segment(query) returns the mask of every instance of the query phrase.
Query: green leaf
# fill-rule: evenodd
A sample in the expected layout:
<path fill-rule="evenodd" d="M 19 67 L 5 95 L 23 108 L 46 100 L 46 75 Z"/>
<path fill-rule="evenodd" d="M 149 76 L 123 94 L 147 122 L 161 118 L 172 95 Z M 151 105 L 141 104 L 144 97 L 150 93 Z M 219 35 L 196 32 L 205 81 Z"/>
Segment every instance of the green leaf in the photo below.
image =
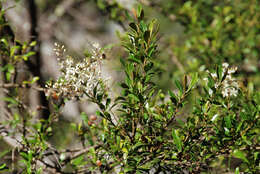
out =
<path fill-rule="evenodd" d="M 231 117 L 232 116 L 228 115 L 224 117 L 226 127 L 229 129 L 230 129 L 232 125 L 231 122 Z"/>
<path fill-rule="evenodd" d="M 80 156 L 72 160 L 71 163 L 76 166 L 82 165 L 83 161 L 84 163 L 84 159 L 83 155 Z"/>
<path fill-rule="evenodd" d="M 23 84 L 32 84 L 39 80 L 40 78 L 38 76 L 36 76 L 34 77 L 33 78 L 31 81 L 23 81 Z"/>
<path fill-rule="evenodd" d="M 7 69 L 9 73 L 13 74 L 15 72 L 15 68 L 14 65 L 11 64 L 7 64 Z"/>
<path fill-rule="evenodd" d="M 101 93 L 97 94 L 97 97 L 96 97 L 99 103 L 100 102 L 101 102 L 103 98 L 103 93 Z"/>
<path fill-rule="evenodd" d="M 123 97 L 120 96 L 116 98 L 115 101 L 116 102 L 120 101 L 124 101 L 127 100 Z"/>
<path fill-rule="evenodd" d="M 11 46 L 10 53 L 10 57 L 13 57 L 17 49 L 18 50 L 21 48 L 18 46 L 13 46 L 12 48 Z"/>
<path fill-rule="evenodd" d="M 154 19 L 149 23 L 149 27 L 148 27 L 152 34 L 154 27 L 154 25 L 158 22 L 156 21 L 158 20 Z"/>
<path fill-rule="evenodd" d="M 5 47 L 8 47 L 9 45 L 6 39 L 3 38 L 0 40 L 3 44 L 4 42 Z"/>
<path fill-rule="evenodd" d="M 233 151 L 233 156 L 237 158 L 242 159 L 244 162 L 249 163 L 249 161 L 248 161 L 244 152 L 237 149 Z"/>
<path fill-rule="evenodd" d="M 24 152 L 20 152 L 20 154 L 24 160 L 25 158 L 26 162 L 29 158 L 28 159 L 28 154 Z"/>
<path fill-rule="evenodd" d="M 140 64 L 142 63 L 140 60 L 132 55 L 130 55 L 130 58 L 129 56 L 128 61 L 133 62 Z"/>
<path fill-rule="evenodd" d="M 31 161 L 32 161 L 33 155 L 33 153 L 30 149 L 28 152 L 28 160 Z"/>
<path fill-rule="evenodd" d="M 145 32 L 147 30 L 147 26 L 142 20 L 140 23 L 140 27 L 141 31 Z"/>
<path fill-rule="evenodd" d="M 170 96 L 171 101 L 176 105 L 178 101 L 178 99 L 176 95 L 171 91 L 169 89 L 168 93 Z"/>
<path fill-rule="evenodd" d="M 93 90 L 93 96 L 96 97 L 97 91 L 97 89 L 98 85 L 96 85 Z"/>
<path fill-rule="evenodd" d="M 176 118 L 177 123 L 182 127 L 186 126 L 185 125 L 185 122 L 178 118 Z"/>
<path fill-rule="evenodd" d="M 146 31 L 145 31 L 144 35 L 144 39 L 146 43 L 148 43 L 150 38 L 150 31 L 148 30 Z"/>
<path fill-rule="evenodd" d="M 176 146 L 179 152 L 183 151 L 182 150 L 182 142 L 179 136 L 178 137 L 178 133 L 177 130 L 173 129 L 172 131 L 172 135 L 174 143 Z"/>
<path fill-rule="evenodd" d="M 235 172 L 235 174 L 240 174 L 239 169 L 239 167 L 236 167 Z"/>
<path fill-rule="evenodd" d="M 39 80 L 40 78 L 37 76 L 33 77 L 33 79 L 31 81 L 32 84 Z"/>
<path fill-rule="evenodd" d="M 148 51 L 148 57 L 151 57 L 155 50 L 155 47 L 150 47 Z"/>
<path fill-rule="evenodd" d="M 258 157 L 260 153 L 260 152 L 255 152 L 254 155 L 254 159 L 255 161 L 260 158 L 258 158 Z"/>
<path fill-rule="evenodd" d="M 139 23 L 142 19 L 143 21 L 144 16 L 144 12 L 141 5 L 139 5 L 137 11 L 137 16 Z"/>
<path fill-rule="evenodd" d="M 139 98 L 133 94 L 129 94 L 128 96 L 138 102 L 139 102 Z"/>
<path fill-rule="evenodd" d="M 42 168 L 41 166 L 38 170 L 37 168 L 36 174 L 41 174 L 43 169 Z"/>
<path fill-rule="evenodd" d="M 240 121 L 236 129 L 236 133 L 237 133 L 241 130 L 242 124 L 243 126 L 244 121 Z"/>
<path fill-rule="evenodd" d="M 3 100 L 8 102 L 14 105 L 18 105 L 18 102 L 14 99 L 10 97 L 4 97 Z"/>
<path fill-rule="evenodd" d="M 137 167 L 140 169 L 145 169 L 149 170 L 150 169 L 154 166 L 154 162 L 153 161 L 149 162 L 148 162 L 143 165 Z"/>
<path fill-rule="evenodd" d="M 122 88 L 129 89 L 128 85 L 124 83 L 120 83 L 122 84 L 120 85 Z"/>
<path fill-rule="evenodd" d="M 81 112 L 80 117 L 81 115 L 82 120 L 85 122 L 87 122 L 88 118 L 88 117 L 85 112 Z"/>
<path fill-rule="evenodd" d="M 129 166 L 128 166 L 123 169 L 124 171 L 124 173 L 126 173 L 134 170 L 134 168 L 132 168 Z M 120 172 L 120 174 L 121 174 L 121 173 Z"/>
<path fill-rule="evenodd" d="M 223 73 L 222 65 L 218 65 L 220 66 L 217 66 L 217 76 L 219 80 L 222 80 L 222 71 Z"/>
<path fill-rule="evenodd" d="M 145 72 L 147 72 L 152 69 L 154 64 L 151 62 L 150 61 L 147 65 L 146 64 L 144 68 Z"/>
<path fill-rule="evenodd" d="M 138 31 L 137 25 L 136 24 L 132 22 L 132 23 L 129 24 L 129 25 L 134 31 Z"/>
<path fill-rule="evenodd" d="M 120 62 L 123 67 L 127 66 L 126 65 L 126 63 L 124 59 L 122 58 L 120 58 Z"/>
<path fill-rule="evenodd" d="M 1 171 L 8 169 L 8 168 L 5 163 L 3 164 L 1 164 L 0 167 L 0 171 L 3 170 Z"/>
<path fill-rule="evenodd" d="M 176 86 L 179 90 L 179 93 L 181 97 L 183 93 L 183 88 L 179 80 L 175 80 L 175 84 Z"/>
<path fill-rule="evenodd" d="M 111 99 L 109 98 L 107 98 L 106 103 L 106 107 L 108 107 L 110 105 L 111 101 Z"/>
<path fill-rule="evenodd" d="M 105 3 L 101 0 L 97 0 L 97 5 L 100 9 L 104 10 L 106 7 Z"/>
<path fill-rule="evenodd" d="M 36 54 L 36 53 L 32 51 L 31 51 L 26 54 L 22 56 L 25 61 L 27 61 L 29 59 L 27 58 Z"/>
<path fill-rule="evenodd" d="M 12 150 L 5 150 L 2 152 L 0 152 L 0 159 L 4 157 L 5 155 L 11 151 Z"/>
<path fill-rule="evenodd" d="M 194 87 L 198 80 L 198 73 L 193 73 L 191 79 L 191 81 L 189 85 L 188 90 L 189 91 Z"/>
<path fill-rule="evenodd" d="M 128 21 L 131 21 L 132 19 L 132 18 L 129 14 L 127 10 L 124 10 L 125 15 Z"/>
<path fill-rule="evenodd" d="M 35 46 L 37 43 L 37 41 L 32 41 L 30 44 L 31 47 Z"/>

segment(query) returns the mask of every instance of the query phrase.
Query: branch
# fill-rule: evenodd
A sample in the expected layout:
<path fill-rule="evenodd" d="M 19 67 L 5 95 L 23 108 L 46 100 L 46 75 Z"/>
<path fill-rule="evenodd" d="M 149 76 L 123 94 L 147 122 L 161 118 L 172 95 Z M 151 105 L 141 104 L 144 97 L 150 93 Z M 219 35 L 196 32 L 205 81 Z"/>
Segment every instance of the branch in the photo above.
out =
<path fill-rule="evenodd" d="M 33 62 L 30 60 L 25 62 L 30 70 L 34 76 L 36 76 L 40 77 L 39 81 L 38 82 L 41 87 L 43 87 L 45 84 L 43 80 L 43 76 L 41 72 L 42 61 L 41 60 L 41 53 L 40 49 L 41 45 L 40 34 L 37 29 L 39 27 L 38 24 L 37 7 L 37 3 L 36 5 L 35 0 L 28 0 L 28 10 L 30 15 L 31 23 L 31 30 L 30 30 L 32 37 L 31 41 L 37 41 L 37 47 L 34 48 L 35 53 L 36 53 L 33 60 L 35 60 L 35 62 Z M 49 108 L 49 105 L 48 100 L 47 100 L 43 91 L 41 91 L 39 92 L 40 98 L 40 105 L 44 106 L 45 108 Z M 42 118 L 46 120 L 49 118 L 50 113 L 49 109 L 46 109 L 42 111 Z"/>
<path fill-rule="evenodd" d="M 100 145 L 96 145 L 94 146 L 88 147 L 79 151 L 74 154 L 70 156 L 67 156 L 63 161 L 63 165 L 76 158 L 84 154 L 85 153 L 86 153 L 92 148 L 96 149 L 102 146 Z"/>
<path fill-rule="evenodd" d="M 38 91 L 42 91 L 45 92 L 46 90 L 45 88 L 37 87 L 39 86 L 34 86 L 31 84 L 18 84 L 10 83 L 6 83 L 4 84 L 0 84 L 0 88 L 30 88 Z"/>

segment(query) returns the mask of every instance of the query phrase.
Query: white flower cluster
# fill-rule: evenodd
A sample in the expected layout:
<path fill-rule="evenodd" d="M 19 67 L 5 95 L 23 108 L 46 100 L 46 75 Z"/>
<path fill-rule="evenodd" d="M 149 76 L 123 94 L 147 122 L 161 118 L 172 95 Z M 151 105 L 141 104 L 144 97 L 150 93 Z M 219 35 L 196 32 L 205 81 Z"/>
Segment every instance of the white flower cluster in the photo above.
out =
<path fill-rule="evenodd" d="M 102 81 L 101 74 L 101 67 L 103 58 L 102 57 L 102 53 L 99 44 L 94 44 L 93 55 L 89 58 L 85 58 L 84 61 L 79 62 L 74 59 L 70 56 L 64 56 L 65 52 L 64 46 L 60 46 L 59 44 L 55 43 L 55 48 L 54 50 L 57 57 L 60 68 L 61 74 L 60 78 L 53 84 L 50 84 L 46 87 L 50 88 L 56 92 L 59 97 L 61 95 L 73 100 L 76 97 L 81 97 L 85 94 L 91 94 L 93 90 L 98 83 Z"/>
<path fill-rule="evenodd" d="M 236 72 L 237 68 L 238 67 L 229 67 L 229 64 L 227 63 L 223 63 L 222 66 L 222 77 L 225 76 L 225 79 L 223 80 L 217 79 L 217 74 L 215 73 L 210 73 L 211 77 L 215 80 L 215 89 L 220 89 L 223 97 L 227 97 L 234 96 L 236 97 L 238 93 L 239 85 L 236 79 L 232 77 L 232 74 Z"/>

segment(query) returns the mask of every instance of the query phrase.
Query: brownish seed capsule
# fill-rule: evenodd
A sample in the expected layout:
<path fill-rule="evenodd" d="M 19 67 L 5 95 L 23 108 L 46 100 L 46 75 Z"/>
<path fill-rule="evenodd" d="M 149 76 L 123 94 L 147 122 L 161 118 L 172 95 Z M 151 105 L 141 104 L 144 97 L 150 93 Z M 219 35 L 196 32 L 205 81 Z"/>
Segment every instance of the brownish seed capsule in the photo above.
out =
<path fill-rule="evenodd" d="M 54 92 L 52 93 L 52 97 L 54 100 L 58 100 L 59 97 L 58 96 L 56 92 Z"/>
<path fill-rule="evenodd" d="M 42 108 L 42 107 L 38 105 L 36 109 L 39 110 L 43 109 Z"/>
<path fill-rule="evenodd" d="M 92 121 L 88 121 L 88 125 L 90 126 L 94 123 Z"/>
<path fill-rule="evenodd" d="M 97 118 L 97 116 L 93 115 L 91 115 L 90 118 L 91 121 L 95 121 Z"/>
<path fill-rule="evenodd" d="M 103 163 L 99 160 L 98 161 L 97 159 L 96 164 L 99 168 L 102 164 Z"/>
<path fill-rule="evenodd" d="M 102 57 L 102 59 L 106 59 L 106 56 L 103 52 Z"/>

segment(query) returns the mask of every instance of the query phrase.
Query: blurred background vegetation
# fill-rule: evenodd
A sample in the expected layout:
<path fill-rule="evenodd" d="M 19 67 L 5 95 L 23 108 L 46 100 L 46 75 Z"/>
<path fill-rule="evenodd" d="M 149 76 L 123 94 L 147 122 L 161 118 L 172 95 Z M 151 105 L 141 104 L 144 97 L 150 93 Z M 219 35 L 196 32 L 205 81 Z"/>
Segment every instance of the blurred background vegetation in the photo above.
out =
<path fill-rule="evenodd" d="M 4 17 L 14 35 L 14 39 L 23 42 L 37 41 L 37 46 L 33 50 L 37 53 L 31 56 L 32 64 L 28 65 L 18 64 L 20 71 L 15 81 L 17 82 L 37 75 L 42 79 L 41 84 L 51 78 L 56 79 L 59 75 L 57 61 L 53 51 L 55 42 L 64 44 L 71 56 L 81 59 L 88 54 L 92 44 L 97 42 L 106 49 L 106 63 L 104 67 L 104 75 L 108 74 L 113 77 L 113 92 L 118 93 L 118 81 L 122 76 L 119 59 L 125 56 L 125 52 L 120 45 L 120 38 L 126 37 L 124 33 L 128 27 L 130 21 L 128 16 L 134 13 L 133 9 L 140 3 L 146 12 L 146 20 L 156 19 L 160 25 L 159 52 L 156 66 L 161 72 L 159 78 L 154 80 L 165 93 L 169 89 L 174 89 L 174 80 L 192 72 L 198 72 L 202 74 L 208 69 L 214 68 L 216 64 L 227 62 L 232 66 L 238 66 L 236 75 L 244 89 L 249 92 L 254 90 L 259 91 L 260 85 L 260 0 L 228 0 L 224 1 L 204 0 L 193 1 L 189 0 L 92 0 L 0 0 L 1 11 L 6 10 Z M 68 128 L 71 122 L 80 120 L 80 113 L 84 111 L 89 114 L 95 113 L 96 107 L 85 102 L 80 103 L 68 102 L 64 107 L 63 115 L 55 127 L 50 142 L 60 148 L 68 145 L 75 146 L 75 139 Z M 42 114 L 35 109 L 40 102 L 49 109 L 49 104 L 37 93 L 30 90 L 29 94 L 21 92 L 29 104 L 32 110 L 36 110 L 36 115 Z M 8 148 L 4 142 L 0 140 L 0 152 L 5 153 Z M 8 62 L 1 56 L 1 67 L 5 66 Z M 1 38 L 5 37 L 7 33 L 2 31 L 3 25 L 0 29 Z M 192 101 L 196 96 L 191 96 Z M 189 108 L 185 113 L 190 112 Z"/>

